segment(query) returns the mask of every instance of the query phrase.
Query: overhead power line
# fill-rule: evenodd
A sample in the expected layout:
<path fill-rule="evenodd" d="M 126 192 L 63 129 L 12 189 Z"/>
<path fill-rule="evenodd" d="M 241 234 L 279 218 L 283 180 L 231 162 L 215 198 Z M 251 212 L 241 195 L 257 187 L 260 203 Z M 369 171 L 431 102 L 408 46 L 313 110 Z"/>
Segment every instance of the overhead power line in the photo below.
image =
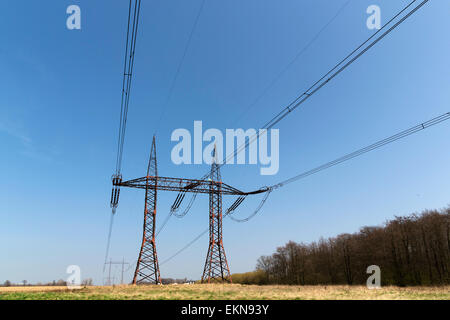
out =
<path fill-rule="evenodd" d="M 269 188 L 276 189 L 298 180 L 332 167 L 336 165 L 354 158 L 381 147 L 408 136 L 450 119 L 450 112 L 446 113 L 425 122 L 412 127 L 396 134 L 353 152 L 317 167 L 292 177 L 274 185 Z"/>
<path fill-rule="evenodd" d="M 141 5 L 141 0 L 135 0 L 133 5 L 133 1 L 130 0 L 129 5 L 128 21 L 124 65 L 122 89 L 121 108 L 120 119 L 116 165 L 116 175 L 120 175 L 122 163 L 124 141 L 125 137 L 129 104 L 130 97 L 135 54 L 137 36 L 138 30 Z M 131 14 L 134 11 L 132 20 L 131 18 Z"/>
<path fill-rule="evenodd" d="M 263 126 L 262 129 L 269 129 L 273 127 L 286 117 L 289 114 L 305 102 L 318 91 L 359 58 L 377 43 L 396 28 L 419 9 L 430 0 L 424 0 L 416 6 L 412 8 L 413 4 L 418 2 L 418 0 L 413 0 L 371 36 L 361 44 L 325 74 L 311 86 L 296 98 Z M 259 131 L 247 140 L 247 141 L 228 156 L 224 157 L 223 163 L 219 165 L 221 166 L 225 164 L 239 153 L 244 150 L 260 136 L 260 132 Z"/>
<path fill-rule="evenodd" d="M 270 129 L 283 119 L 288 114 L 294 110 L 303 103 L 335 77 L 350 65 L 404 21 L 430 0 L 425 0 L 408 12 L 407 10 L 418 0 L 413 0 L 371 36 L 361 44 L 337 64 L 305 91 L 262 127 L 266 129 Z M 225 157 L 223 163 L 219 164 L 219 168 L 233 158 L 239 153 L 244 150 L 260 136 L 259 130 L 256 134 L 251 137 L 235 151 L 227 157 Z M 172 214 L 169 214 L 160 228 L 158 234 L 163 230 Z M 193 28 L 191 31 L 191 36 L 196 25 L 204 3 L 202 3 Z M 387 29 L 396 19 L 400 18 L 397 22 Z M 209 173 L 202 177 L 202 179 L 206 178 Z M 386 30 L 384 33 L 380 34 L 383 30 Z M 186 46 L 185 52 L 186 54 L 187 48 Z M 189 45 L 189 39 L 187 46 Z"/>
<path fill-rule="evenodd" d="M 202 0 L 202 2 L 200 6 L 192 27 L 181 58 L 178 65 L 176 72 L 173 79 L 167 96 L 161 112 L 160 116 L 156 125 L 157 127 L 154 134 L 156 134 L 165 114 L 167 107 L 169 104 L 179 75 L 186 56 L 189 48 L 199 20 L 205 4 L 206 0 Z M 156 236 L 158 236 L 164 229 L 171 217 L 175 213 L 171 210 L 167 216 L 157 232 Z M 184 211 L 182 215 L 179 216 L 180 218 L 185 216 L 189 210 L 192 204 L 196 197 L 195 193 L 191 198 L 190 204 Z"/>
<path fill-rule="evenodd" d="M 366 52 L 430 0 L 424 0 L 412 9 L 411 7 L 419 0 L 413 0 L 404 8 L 370 37 L 348 55 L 287 106 L 263 126 L 264 129 L 270 129 L 278 123 L 303 103 L 354 62 Z M 131 36 L 130 49 L 128 49 L 128 37 L 130 26 L 131 9 L 132 1 L 130 0 L 129 21 L 127 35 L 127 43 L 126 56 L 130 50 L 130 58 L 128 64 L 128 72 L 124 72 L 124 89 L 122 93 L 121 120 L 121 124 L 119 132 L 118 151 L 118 155 L 116 169 L 116 175 L 120 174 L 127 114 L 132 71 L 133 71 L 135 43 L 137 31 L 137 25 L 139 20 L 140 0 L 135 0 L 134 15 Z M 441 122 L 450 118 L 450 113 L 421 124 L 422 129 L 413 127 L 399 134 L 383 140 L 377 143 L 331 162 L 324 165 L 325 167 L 318 171 L 313 171 L 321 167 L 311 170 L 310 175 L 357 156 L 426 128 Z M 220 167 L 227 162 L 230 156 L 233 157 L 241 151 L 246 149 L 250 143 L 254 142 L 259 136 L 259 131 L 241 147 L 228 157 L 225 157 L 223 163 L 218 166 Z M 305 174 L 301 174 L 281 182 L 269 188 L 268 191 L 278 188 L 301 178 Z M 165 263 L 185 250 L 209 230 L 206 230 L 172 256 L 162 262 Z M 253 215 L 243 220 L 248 221 Z M 127 70 L 127 61 L 124 70 Z"/>
<path fill-rule="evenodd" d="M 123 148 L 126 130 L 127 118 L 130 96 L 135 53 L 141 5 L 141 0 L 134 0 L 134 6 L 133 4 L 133 0 L 129 0 L 129 4 L 128 17 L 126 39 L 124 63 L 121 102 L 120 121 L 117 148 L 115 179 L 121 178 L 121 172 L 123 153 Z M 113 190 L 111 200 L 111 207 L 112 209 L 108 233 L 105 258 L 105 264 L 108 258 L 112 232 L 114 218 L 113 218 L 116 211 L 118 198 L 120 190 Z"/>
<path fill-rule="evenodd" d="M 110 245 L 112 233 L 112 229 L 115 215 L 112 213 L 110 216 L 110 221 L 108 230 L 107 243 L 106 251 L 105 256 L 105 261 L 104 265 L 103 272 L 105 272 L 106 261 L 107 261 L 109 254 Z"/>
<path fill-rule="evenodd" d="M 208 229 L 210 228 L 206 229 L 191 241 L 186 245 L 171 256 L 160 263 L 160 265 L 162 265 L 168 262 L 180 254 L 192 245 L 210 230 Z"/>
<path fill-rule="evenodd" d="M 335 14 L 331 18 L 311 39 L 295 56 L 276 76 L 262 91 L 250 105 L 248 105 L 238 118 L 235 123 L 239 122 L 239 120 L 243 118 L 259 101 L 278 81 L 289 69 L 307 50 L 321 35 L 334 21 L 343 11 L 347 7 L 351 0 L 347 0 L 342 6 L 341 5 Z"/>
<path fill-rule="evenodd" d="M 160 227 L 156 233 L 155 237 L 159 237 L 158 236 L 164 228 L 168 222 L 172 214 L 172 212 L 169 212 L 169 213 L 164 220 Z"/>
<path fill-rule="evenodd" d="M 255 212 L 245 219 L 240 220 L 233 217 L 231 215 L 225 214 L 224 217 L 230 216 L 234 220 L 238 222 L 247 222 L 256 215 L 266 201 L 268 196 L 271 191 L 286 185 L 334 166 L 343 162 L 349 160 L 393 142 L 433 126 L 450 119 L 450 112 L 446 113 L 427 121 L 400 132 L 394 135 L 379 141 L 375 143 L 348 154 L 335 160 L 328 162 L 325 164 L 290 178 L 268 188 L 269 190 Z M 187 249 L 205 234 L 209 231 L 207 229 L 201 233 L 190 242 L 160 264 L 168 262 Z"/>
<path fill-rule="evenodd" d="M 282 120 L 289 114 L 296 109 L 313 95 L 344 70 L 359 58 L 377 43 L 402 23 L 430 0 L 424 0 L 408 11 L 418 0 L 413 0 L 400 11 L 372 35 L 351 52 L 318 80 L 264 125 L 263 128 L 270 129 Z M 220 167 L 227 163 L 228 160 L 235 157 L 238 153 L 244 150 L 260 136 L 259 131 L 254 135 L 229 156 L 224 158 L 223 163 L 218 165 Z M 173 258 L 185 250 L 202 236 L 206 231 L 205 231 L 168 259 L 162 262 L 164 263 Z M 289 183 L 289 179 L 276 185 L 269 189 L 278 188 L 283 185 Z M 299 175 L 290 179 L 301 179 Z M 209 173 L 206 173 L 202 179 L 206 178 Z M 398 18 L 399 20 L 394 23 Z"/>
<path fill-rule="evenodd" d="M 202 0 L 202 2 L 200 6 L 193 24 L 181 58 L 177 67 L 176 72 L 174 76 L 165 101 L 162 108 L 160 116 L 156 125 L 157 127 L 155 134 L 158 129 L 161 123 L 169 103 L 173 94 L 174 89 L 179 75 L 186 56 L 189 48 L 198 23 L 200 17 L 204 7 L 206 0 Z"/>

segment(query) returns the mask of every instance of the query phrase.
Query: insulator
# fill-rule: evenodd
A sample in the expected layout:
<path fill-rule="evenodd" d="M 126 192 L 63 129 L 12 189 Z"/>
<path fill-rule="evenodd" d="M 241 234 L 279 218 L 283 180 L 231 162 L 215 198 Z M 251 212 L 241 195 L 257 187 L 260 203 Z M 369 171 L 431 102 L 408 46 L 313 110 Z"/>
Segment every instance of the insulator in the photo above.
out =
<path fill-rule="evenodd" d="M 171 207 L 171 211 L 174 211 L 178 208 L 176 207 L 179 197 L 180 197 L 180 193 L 179 193 L 174 201 L 174 202 Z"/>
<path fill-rule="evenodd" d="M 239 196 L 237 200 L 227 209 L 226 214 L 227 215 L 234 211 L 244 200 L 246 196 Z"/>
<path fill-rule="evenodd" d="M 120 174 L 116 174 L 112 176 L 112 180 L 113 188 L 112 188 L 110 204 L 111 208 L 117 208 L 118 203 L 119 199 L 120 191 L 120 187 L 119 185 L 122 181 L 122 177 Z"/>
<path fill-rule="evenodd" d="M 171 212 L 173 212 L 177 211 L 180 206 L 182 202 L 185 197 L 185 192 L 180 192 L 177 196 L 174 202 L 171 207 Z"/>
<path fill-rule="evenodd" d="M 244 219 L 238 219 L 233 217 L 230 213 L 232 213 L 232 211 L 229 212 L 227 211 L 226 215 L 230 215 L 229 216 L 233 221 L 238 222 L 246 222 L 248 221 L 256 215 L 261 209 L 262 208 L 271 192 L 272 192 L 273 188 L 268 188 L 268 190 L 265 195 L 261 202 L 254 212 L 251 215 Z"/>
<path fill-rule="evenodd" d="M 180 198 L 177 205 L 177 208 L 180 206 L 185 197 L 185 193 L 183 193 Z"/>
<path fill-rule="evenodd" d="M 110 205 L 112 208 L 116 208 L 117 207 L 120 193 L 120 189 L 118 187 L 114 187 L 112 188 L 111 201 Z"/>
<path fill-rule="evenodd" d="M 175 217 L 179 218 L 183 218 L 190 210 L 198 194 L 199 193 L 194 193 L 185 209 L 181 214 L 177 214 L 176 211 L 172 211 L 172 213 Z"/>
<path fill-rule="evenodd" d="M 115 188 L 114 193 L 114 197 L 113 204 L 117 204 L 117 188 Z"/>

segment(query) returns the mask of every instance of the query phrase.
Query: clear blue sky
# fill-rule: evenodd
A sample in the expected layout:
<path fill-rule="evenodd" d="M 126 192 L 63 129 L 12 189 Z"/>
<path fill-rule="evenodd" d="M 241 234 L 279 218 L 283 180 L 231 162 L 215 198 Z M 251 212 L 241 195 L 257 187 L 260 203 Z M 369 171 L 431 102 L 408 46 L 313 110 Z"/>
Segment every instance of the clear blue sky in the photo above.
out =
<path fill-rule="evenodd" d="M 66 267 L 74 263 L 81 267 L 83 278 L 93 277 L 97 285 L 101 283 L 109 217 L 110 177 L 114 170 L 128 1 L 73 0 L 35 1 L 1 1 L 0 38 L 0 141 L 1 145 L 0 222 L 0 280 L 42 282 L 66 278 Z M 299 109 L 280 123 L 280 170 L 276 176 L 260 176 L 258 165 L 227 166 L 222 169 L 223 181 L 245 190 L 272 184 L 450 110 L 450 44 L 448 40 L 450 1 L 432 0 Z M 224 222 L 224 244 L 232 273 L 252 270 L 259 256 L 269 254 L 289 240 L 308 242 L 346 232 L 356 232 L 362 226 L 380 224 L 392 217 L 449 205 L 450 186 L 449 151 L 450 124 L 443 124 L 293 184 L 273 193 L 260 214 L 248 223 L 240 224 L 229 221 Z M 235 128 L 238 117 L 337 11 L 346 0 L 311 1 L 207 0 L 157 136 L 159 173 L 166 176 L 199 178 L 209 168 L 205 165 L 177 166 L 170 161 L 170 133 L 177 128 L 192 128 L 194 120 L 202 120 L 205 128 Z M 143 1 L 125 146 L 123 173 L 126 179 L 145 175 L 151 138 L 201 0 L 171 1 Z M 373 32 L 366 28 L 366 8 L 373 3 L 380 4 L 383 24 L 409 1 L 353 0 L 238 124 L 245 128 L 258 128 Z M 136 261 L 141 238 L 144 198 L 142 190 L 122 190 L 113 232 L 111 257 L 116 260 Z M 173 218 L 157 241 L 158 256 L 163 261 L 208 226 L 207 198 L 200 196 L 188 216 L 181 220 Z M 199 278 L 202 274 L 208 239 L 204 237 L 181 255 L 161 267 L 161 277 Z M 82 9 L 82 31 L 69 31 L 66 27 L 66 7 L 77 3 Z M 176 194 L 160 195 L 158 206 L 158 222 L 163 221 Z M 236 215 L 244 217 L 250 214 L 261 198 L 247 200 Z"/>

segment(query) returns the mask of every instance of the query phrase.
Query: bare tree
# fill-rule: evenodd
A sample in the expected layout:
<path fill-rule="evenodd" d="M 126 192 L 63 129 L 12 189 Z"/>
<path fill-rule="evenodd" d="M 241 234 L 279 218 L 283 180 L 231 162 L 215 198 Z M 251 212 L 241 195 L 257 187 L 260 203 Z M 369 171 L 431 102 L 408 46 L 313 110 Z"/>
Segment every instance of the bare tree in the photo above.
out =
<path fill-rule="evenodd" d="M 297 243 L 290 241 L 285 246 L 277 248 L 276 252 L 270 256 L 263 256 L 258 259 L 256 269 L 261 271 L 266 283 L 291 284 L 364 284 L 367 278 L 366 270 L 369 265 L 378 265 L 382 271 L 382 280 L 384 285 L 419 285 L 450 284 L 450 207 L 440 211 L 424 211 L 421 215 L 413 214 L 407 217 L 397 217 L 381 226 L 375 227 L 364 227 L 354 234 L 342 234 L 334 238 L 324 239 L 308 244 Z M 246 275 L 245 279 L 258 279 Z"/>

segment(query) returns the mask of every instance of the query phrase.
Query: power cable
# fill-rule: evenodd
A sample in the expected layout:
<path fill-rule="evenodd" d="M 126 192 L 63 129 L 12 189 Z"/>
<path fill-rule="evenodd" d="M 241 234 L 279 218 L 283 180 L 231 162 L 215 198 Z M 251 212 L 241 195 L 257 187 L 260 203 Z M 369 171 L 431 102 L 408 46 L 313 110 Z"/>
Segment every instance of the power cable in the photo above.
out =
<path fill-rule="evenodd" d="M 155 135 L 158 130 L 164 116 L 166 110 L 171 98 L 179 75 L 186 56 L 195 31 L 202 12 L 205 4 L 206 0 L 202 0 L 202 2 L 200 6 L 197 14 L 191 29 L 189 36 L 184 49 L 182 57 L 179 63 L 175 74 L 173 79 L 167 96 L 160 115 L 155 132 Z M 174 212 L 171 211 L 164 221 L 157 233 L 156 236 L 162 231 L 170 219 Z M 178 216 L 180 218 L 185 216 L 188 212 L 196 196 L 193 196 L 187 208 L 184 210 L 183 214 Z"/>
<path fill-rule="evenodd" d="M 248 105 L 238 118 L 235 123 L 237 123 L 247 114 L 249 110 L 253 108 L 266 93 L 270 90 L 289 69 L 307 50 L 320 36 L 334 21 L 342 12 L 348 5 L 352 1 L 349 0 L 344 3 L 332 17 L 311 39 L 295 56 L 276 76 L 262 91 L 253 101 L 252 103 Z"/>
<path fill-rule="evenodd" d="M 375 143 L 360 149 L 341 157 L 317 167 L 292 177 L 274 185 L 269 188 L 273 189 L 277 189 L 291 183 L 336 165 L 349 160 L 393 142 L 413 134 L 450 119 L 450 112 L 446 113 L 425 122 L 412 127 L 406 130 L 400 132 L 394 135 L 379 141 Z"/>
<path fill-rule="evenodd" d="M 129 4 L 127 28 L 123 77 L 122 86 L 121 105 L 119 131 L 117 147 L 116 166 L 116 170 L 113 179 L 121 179 L 121 172 L 123 153 L 123 148 L 125 136 L 129 103 L 133 70 L 136 44 L 141 6 L 141 0 L 135 0 L 134 3 L 130 0 Z M 111 209 L 112 207 L 107 243 L 105 258 L 105 264 L 108 257 L 110 246 L 111 237 L 115 212 L 116 212 L 118 197 L 120 190 L 113 188 L 111 199 Z M 133 21 L 131 24 L 131 17 L 133 11 Z M 131 35 L 130 32 L 130 25 L 131 27 Z"/>
<path fill-rule="evenodd" d="M 115 214 L 112 213 L 110 216 L 110 220 L 108 232 L 107 243 L 105 256 L 105 260 L 104 265 L 103 272 L 105 272 L 105 268 L 107 259 L 108 259 L 110 246 L 112 231 L 113 223 Z"/>
<path fill-rule="evenodd" d="M 202 0 L 202 2 L 200 6 L 197 14 L 193 24 L 181 58 L 177 67 L 177 69 L 173 79 L 167 96 L 164 104 L 163 105 L 161 113 L 157 123 L 157 127 L 155 131 L 155 135 L 158 130 L 166 111 L 168 105 L 171 99 L 175 86 L 183 64 L 189 48 L 198 23 L 200 17 L 204 7 L 206 0 Z"/>
<path fill-rule="evenodd" d="M 430 0 L 424 0 L 408 12 L 387 30 L 379 36 L 379 34 L 394 21 L 408 10 L 408 9 L 419 0 L 413 0 L 371 36 L 361 44 L 337 64 L 287 106 L 281 110 L 278 114 L 265 124 L 262 128 L 267 130 L 273 127 L 282 120 L 289 114 L 297 108 L 344 70 L 359 58 L 377 43 L 397 27 Z M 231 159 L 235 157 L 239 153 L 244 150 L 260 136 L 260 132 L 259 131 L 251 137 L 239 148 L 227 157 L 224 157 L 223 163 L 218 165 L 220 167 L 227 163 Z M 261 131 L 265 134 L 268 132 L 263 130 Z M 204 177 L 208 175 L 207 173 Z"/>
<path fill-rule="evenodd" d="M 264 198 L 253 214 L 246 218 L 241 220 L 233 217 L 228 213 L 232 213 L 234 209 L 224 215 L 225 219 L 228 215 L 233 220 L 239 222 L 247 222 L 257 214 L 266 201 L 270 193 L 274 190 L 305 177 L 309 176 L 348 160 L 352 159 L 358 156 L 381 147 L 385 145 L 433 126 L 450 119 L 450 112 L 448 112 L 432 119 L 400 132 L 394 135 L 351 153 L 311 170 L 305 172 L 283 181 L 268 188 Z M 189 243 L 161 263 L 161 265 L 171 260 L 184 251 L 209 231 L 209 227 L 201 233 Z"/>
<path fill-rule="evenodd" d="M 337 64 L 311 86 L 262 127 L 266 130 L 261 131 L 266 134 L 268 129 L 273 127 L 299 106 L 306 101 L 329 82 L 359 58 L 377 43 L 397 27 L 430 0 L 424 0 L 406 14 L 398 21 L 382 34 L 376 38 L 375 37 L 395 20 L 408 10 L 408 9 L 419 0 L 413 0 L 400 11 L 371 36 L 361 44 Z M 230 158 L 234 158 L 238 153 L 245 149 L 260 136 L 259 130 L 253 137 L 246 141 L 243 147 L 235 151 L 229 156 L 224 158 L 223 164 L 218 164 L 218 168 L 227 163 Z M 268 189 L 279 188 L 279 184 L 278 184 Z M 202 179 L 205 179 L 210 173 L 206 173 Z M 202 234 L 192 241 L 194 242 L 199 238 L 200 238 Z M 281 184 L 286 184 L 290 182 L 285 181 Z M 356 53 L 361 49 L 360 53 Z M 184 251 L 184 247 L 180 252 Z M 186 248 L 190 246 L 191 245 L 187 245 Z M 370 42 L 373 38 L 374 40 Z M 204 233 L 208 231 L 207 229 Z M 177 252 L 174 256 L 178 254 Z"/>
<path fill-rule="evenodd" d="M 135 0 L 133 7 L 132 0 L 130 0 L 129 5 L 128 23 L 127 30 L 126 44 L 122 91 L 121 108 L 117 155 L 116 162 L 116 175 L 119 176 L 121 172 L 123 153 L 123 149 L 126 130 L 128 109 L 130 97 L 135 54 L 137 36 L 138 32 L 139 21 L 141 5 L 141 0 Z M 134 11 L 133 18 L 132 26 L 131 24 L 131 12 Z M 130 34 L 130 24 L 131 26 L 131 35 Z"/>
<path fill-rule="evenodd" d="M 396 15 L 385 24 L 370 37 L 354 50 L 323 76 L 268 122 L 262 128 L 269 129 L 273 127 L 304 102 L 310 98 L 315 93 L 327 84 L 331 80 L 339 74 L 398 26 L 430 0 L 424 0 L 410 11 L 380 36 L 376 38 L 377 35 L 416 2 L 418 0 L 413 0 Z M 276 189 L 301 178 L 306 174 L 310 175 L 367 152 L 421 130 L 450 118 L 450 113 L 447 113 L 445 119 L 438 119 L 436 118 L 421 124 L 422 128 L 411 132 L 407 133 L 409 129 L 399 134 L 400 136 L 396 138 L 392 137 L 380 141 L 380 145 L 377 143 L 365 148 L 359 150 L 353 153 L 326 164 L 324 168 L 318 167 L 317 168 L 291 178 L 273 186 L 268 190 Z M 162 262 L 164 264 L 186 249 L 203 235 L 209 231 L 208 228 L 192 241 L 172 256 Z M 253 139 L 249 139 L 242 148 L 232 153 L 231 157 L 235 157 L 238 153 L 247 148 L 249 144 L 259 137 L 259 131 Z M 123 123 L 126 127 L 126 115 L 128 108 L 128 102 L 124 109 L 125 119 Z M 219 168 L 228 161 L 229 157 L 225 157 L 223 163 L 218 165 Z M 121 158 L 123 151 L 123 133 L 122 138 L 120 156 Z M 369 44 L 352 58 L 351 57 L 368 43 Z M 131 56 L 134 56 L 134 50 Z M 368 148 L 370 148 L 366 151 L 362 151 Z M 374 37 L 375 39 L 369 43 Z M 124 134 L 124 129 L 121 130 Z M 347 157 L 348 159 L 342 160 Z M 389 139 L 393 139 L 391 142 Z M 319 171 L 314 171 L 320 169 Z"/>
<path fill-rule="evenodd" d="M 192 245 L 204 235 L 209 232 L 209 228 L 207 228 L 197 236 L 191 241 L 179 250 L 169 257 L 161 262 L 160 265 L 162 265 L 168 262 L 180 254 L 187 249 Z M 270 189 L 270 191 L 266 193 L 263 199 L 260 204 L 257 208 L 253 213 L 253 214 L 246 219 L 240 220 L 233 217 L 230 215 L 234 212 L 234 208 L 233 210 L 229 210 L 224 214 L 223 218 L 229 217 L 238 222 L 242 222 L 247 221 L 252 217 L 256 215 L 259 212 L 266 201 L 271 191 Z"/>
<path fill-rule="evenodd" d="M 208 229 L 206 229 L 185 246 L 179 250 L 174 254 L 168 258 L 164 260 L 159 264 L 162 265 L 168 262 L 184 251 L 188 248 L 198 240 L 209 231 L 209 227 Z"/>

